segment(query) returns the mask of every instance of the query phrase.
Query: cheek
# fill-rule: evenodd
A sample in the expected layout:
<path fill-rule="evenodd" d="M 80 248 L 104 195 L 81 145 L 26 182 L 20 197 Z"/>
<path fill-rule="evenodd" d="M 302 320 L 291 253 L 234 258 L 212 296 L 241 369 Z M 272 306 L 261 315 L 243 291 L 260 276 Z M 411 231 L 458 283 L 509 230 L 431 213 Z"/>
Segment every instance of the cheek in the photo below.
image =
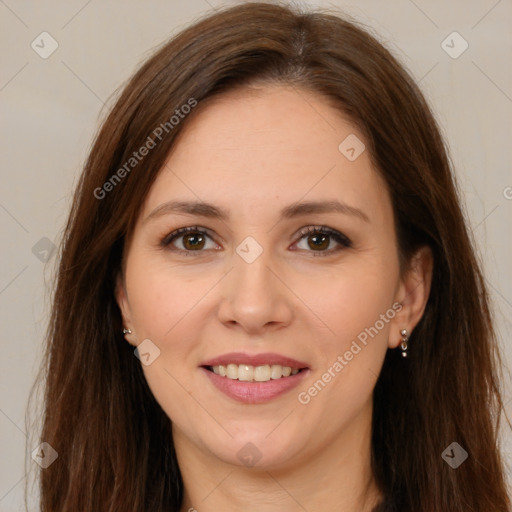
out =
<path fill-rule="evenodd" d="M 388 332 L 389 326 L 387 321 L 380 322 L 381 315 L 389 314 L 384 320 L 390 320 L 394 311 L 392 307 L 398 276 L 398 269 L 396 265 L 378 264 L 372 265 L 363 264 L 354 265 L 322 280 L 303 278 L 309 282 L 309 286 L 305 283 L 302 296 L 307 297 L 306 302 L 330 331 L 329 338 L 338 349 L 342 349 L 344 345 L 372 326 L 378 321 L 378 330 Z M 312 281 L 315 285 L 311 286 Z"/>
<path fill-rule="evenodd" d="M 398 275 L 398 263 L 384 262 L 378 265 L 362 265 L 358 268 L 354 266 L 351 271 L 325 282 L 325 294 L 315 293 L 313 310 L 318 311 L 322 321 L 329 327 L 328 335 L 315 340 L 321 357 L 315 377 L 310 384 L 314 386 L 304 390 L 310 397 L 323 395 L 316 403 L 318 407 L 339 410 L 339 405 L 344 405 L 344 415 L 359 407 L 370 398 L 388 348 L 391 323 L 396 313 L 392 306 Z M 325 387 L 328 391 L 322 392 Z"/>
<path fill-rule="evenodd" d="M 126 282 L 134 324 L 137 329 L 138 339 L 149 338 L 163 343 L 179 325 L 181 321 L 192 312 L 194 308 L 208 292 L 210 278 L 198 276 L 187 278 L 185 273 L 176 271 L 168 266 L 143 256 L 134 256 L 132 263 L 127 269 Z"/>
<path fill-rule="evenodd" d="M 212 285 L 211 278 L 202 276 L 191 280 L 184 273 L 163 264 L 141 251 L 139 254 L 133 254 L 127 265 L 126 276 L 126 283 L 135 331 L 139 342 L 149 338 L 160 350 L 159 356 L 149 365 L 142 366 L 147 382 L 154 396 L 169 417 L 179 425 L 186 425 L 187 421 L 183 414 L 185 408 L 189 417 L 201 417 L 202 411 L 186 392 L 190 385 L 190 370 L 193 358 L 197 358 L 194 343 L 200 330 L 197 313 L 201 305 L 201 299 Z"/>

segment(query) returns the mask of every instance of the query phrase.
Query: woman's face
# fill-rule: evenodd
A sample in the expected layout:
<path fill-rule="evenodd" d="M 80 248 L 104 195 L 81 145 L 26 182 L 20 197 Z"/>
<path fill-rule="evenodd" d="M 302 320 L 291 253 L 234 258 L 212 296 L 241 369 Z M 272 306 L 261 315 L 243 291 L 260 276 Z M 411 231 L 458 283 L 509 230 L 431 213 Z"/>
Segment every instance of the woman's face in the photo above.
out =
<path fill-rule="evenodd" d="M 117 291 L 125 325 L 134 332 L 126 338 L 139 349 L 143 370 L 153 394 L 172 421 L 175 444 L 229 463 L 278 468 L 297 463 L 341 444 L 358 442 L 369 435 L 372 393 L 387 349 L 398 345 L 403 321 L 397 302 L 403 299 L 391 202 L 384 181 L 372 167 L 361 133 L 320 97 L 288 86 L 236 90 L 214 100 L 187 126 L 154 183 L 145 202 L 126 253 L 124 283 Z M 175 231 L 192 227 L 188 233 Z"/>

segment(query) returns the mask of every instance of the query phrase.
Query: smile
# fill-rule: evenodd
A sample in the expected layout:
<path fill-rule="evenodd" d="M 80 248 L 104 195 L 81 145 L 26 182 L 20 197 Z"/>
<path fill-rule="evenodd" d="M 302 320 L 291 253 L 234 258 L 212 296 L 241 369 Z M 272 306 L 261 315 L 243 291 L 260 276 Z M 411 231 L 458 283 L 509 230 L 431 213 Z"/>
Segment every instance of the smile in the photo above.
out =
<path fill-rule="evenodd" d="M 231 399 L 248 404 L 258 404 L 267 402 L 287 393 L 300 384 L 311 371 L 309 364 L 286 355 L 268 352 L 256 354 L 245 351 L 227 353 L 212 358 L 202 362 L 199 368 L 215 389 Z"/>
<path fill-rule="evenodd" d="M 275 380 L 288 377 L 299 373 L 302 369 L 294 367 L 277 365 L 264 365 L 256 366 L 245 364 L 237 364 L 232 363 L 225 365 L 210 366 L 206 368 L 219 376 L 234 380 L 249 382 L 266 382 L 271 380 Z"/>

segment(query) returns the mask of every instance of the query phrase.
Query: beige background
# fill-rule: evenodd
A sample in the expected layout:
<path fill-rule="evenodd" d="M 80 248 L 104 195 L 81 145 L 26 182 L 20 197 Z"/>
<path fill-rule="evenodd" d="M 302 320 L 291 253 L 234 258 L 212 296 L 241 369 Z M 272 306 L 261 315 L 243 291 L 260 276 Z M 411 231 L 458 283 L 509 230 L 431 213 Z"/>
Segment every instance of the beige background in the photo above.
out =
<path fill-rule="evenodd" d="M 58 242 L 70 203 L 70 195 L 100 119 L 110 103 L 109 97 L 157 45 L 198 17 L 226 3 L 216 0 L 166 1 L 74 0 L 66 2 L 0 0 L 1 66 L 0 70 L 1 156 L 0 222 L 2 237 L 2 262 L 0 269 L 1 356 L 0 361 L 0 511 L 21 511 L 25 478 L 24 459 L 36 446 L 26 435 L 37 431 L 25 425 L 26 402 L 41 355 L 41 341 L 47 317 L 49 288 L 55 257 L 44 263 L 51 242 Z M 508 0 L 442 0 L 346 1 L 329 2 L 315 1 L 301 2 L 313 6 L 335 6 L 374 29 L 408 67 L 431 102 L 448 141 L 466 203 L 468 219 L 484 263 L 508 367 L 512 367 L 511 326 L 512 308 L 512 184 L 511 159 L 512 79 L 512 2 Z M 444 51 L 440 43 L 456 30 L 470 46 L 455 60 Z M 30 45 L 45 30 L 59 43 L 56 51 L 44 60 Z M 512 439 L 508 426 L 504 431 L 504 450 L 509 464 L 512 459 Z M 462 49 L 463 40 L 448 38 L 452 52 Z M 506 377 L 507 401 L 511 399 L 510 377 Z M 512 418 L 512 401 L 507 404 Z M 29 458 L 29 469 L 36 464 Z"/>

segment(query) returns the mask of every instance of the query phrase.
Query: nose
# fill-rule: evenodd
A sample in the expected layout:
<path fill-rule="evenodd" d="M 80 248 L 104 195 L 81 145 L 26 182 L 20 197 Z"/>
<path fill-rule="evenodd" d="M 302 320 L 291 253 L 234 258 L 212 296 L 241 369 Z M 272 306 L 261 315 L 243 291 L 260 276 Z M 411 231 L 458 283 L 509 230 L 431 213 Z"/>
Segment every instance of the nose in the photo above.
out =
<path fill-rule="evenodd" d="M 277 265 L 273 264 L 265 251 L 254 261 L 249 264 L 235 253 L 233 254 L 234 268 L 223 281 L 222 298 L 218 311 L 218 318 L 227 327 L 240 329 L 251 335 L 259 335 L 269 331 L 277 330 L 290 324 L 293 317 L 293 310 L 291 302 L 293 295 L 280 274 Z"/>

